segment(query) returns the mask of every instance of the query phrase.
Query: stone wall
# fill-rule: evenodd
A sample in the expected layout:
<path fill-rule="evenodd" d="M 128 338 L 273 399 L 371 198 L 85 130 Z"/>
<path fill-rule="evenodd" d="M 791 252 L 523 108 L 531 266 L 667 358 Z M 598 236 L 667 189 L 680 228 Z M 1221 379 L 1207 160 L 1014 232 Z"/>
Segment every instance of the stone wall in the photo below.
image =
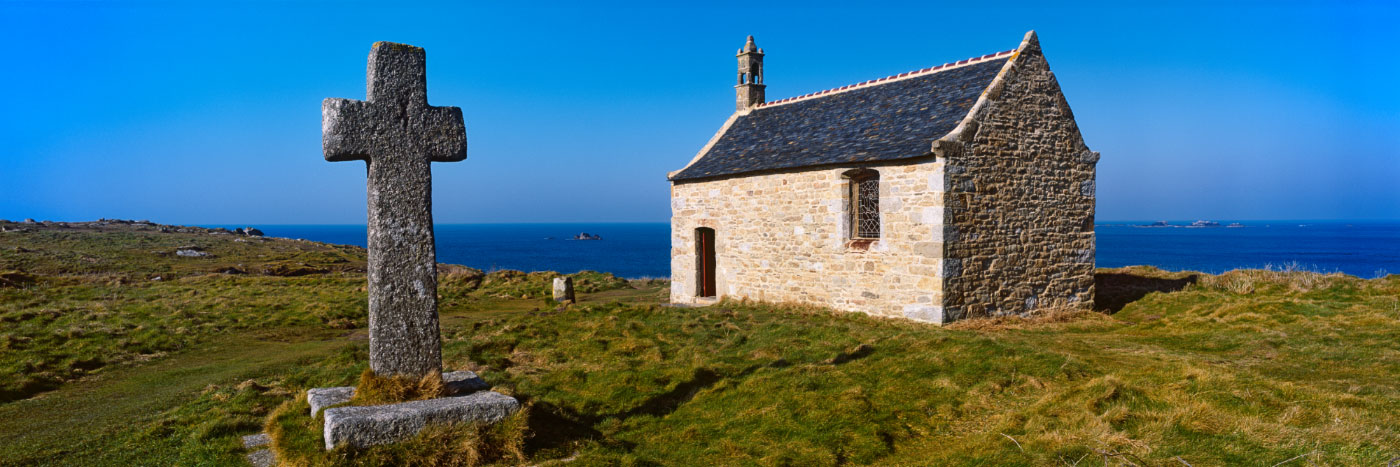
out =
<path fill-rule="evenodd" d="M 948 319 L 1016 314 L 1047 307 L 1087 307 L 1093 303 L 1095 246 L 1093 228 L 1095 204 L 1095 165 L 1099 156 L 1086 147 L 1067 103 L 1032 32 L 997 83 L 988 90 L 985 103 L 975 111 L 968 125 L 934 146 L 940 161 L 944 161 L 947 187 L 945 241 L 945 310 Z"/>
<path fill-rule="evenodd" d="M 943 191 L 942 163 L 928 158 L 917 161 L 863 166 L 880 172 L 881 239 L 867 245 L 850 241 L 849 186 L 842 173 L 857 166 L 811 169 L 672 184 L 672 302 L 693 303 L 696 291 L 696 228 L 707 227 L 716 229 L 716 284 L 719 296 L 775 302 L 804 303 L 872 314 L 942 323 L 942 282 L 941 278 Z"/>

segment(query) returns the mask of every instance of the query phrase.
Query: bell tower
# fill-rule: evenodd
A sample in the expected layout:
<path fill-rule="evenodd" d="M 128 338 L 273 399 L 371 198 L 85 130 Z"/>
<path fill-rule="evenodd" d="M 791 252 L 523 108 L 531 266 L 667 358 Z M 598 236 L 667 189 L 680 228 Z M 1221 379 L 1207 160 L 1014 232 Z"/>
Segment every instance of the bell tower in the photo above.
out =
<path fill-rule="evenodd" d="M 749 35 L 744 47 L 737 53 L 738 63 L 738 82 L 736 86 L 736 110 L 745 110 L 766 102 L 763 81 L 763 50 L 756 47 L 753 36 Z"/>

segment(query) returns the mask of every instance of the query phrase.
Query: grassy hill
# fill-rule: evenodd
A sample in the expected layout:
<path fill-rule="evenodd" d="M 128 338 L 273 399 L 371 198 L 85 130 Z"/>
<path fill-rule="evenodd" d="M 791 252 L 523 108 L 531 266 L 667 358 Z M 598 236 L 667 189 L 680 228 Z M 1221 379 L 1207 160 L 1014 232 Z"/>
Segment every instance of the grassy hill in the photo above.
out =
<path fill-rule="evenodd" d="M 562 309 L 545 299 L 552 273 L 490 272 L 454 266 L 440 267 L 445 363 L 450 369 L 471 369 L 529 406 L 509 433 L 431 433 L 407 447 L 321 453 L 314 422 L 307 421 L 298 395 L 310 387 L 352 384 L 366 365 L 363 249 L 140 223 L 65 225 L 0 224 L 0 464 L 243 464 L 239 437 L 274 427 L 283 459 L 309 465 L 419 461 L 548 464 L 571 458 L 570 465 L 816 465 L 849 464 L 916 465 L 977 464 L 1066 465 L 1383 465 L 1400 450 L 1400 275 L 1370 280 L 1300 271 L 1235 271 L 1217 276 L 1137 267 L 1098 272 L 1099 311 L 969 321 L 942 327 L 801 307 L 729 302 L 706 308 L 666 308 L 664 281 L 626 281 L 595 272 L 576 276 L 581 303 Z"/>

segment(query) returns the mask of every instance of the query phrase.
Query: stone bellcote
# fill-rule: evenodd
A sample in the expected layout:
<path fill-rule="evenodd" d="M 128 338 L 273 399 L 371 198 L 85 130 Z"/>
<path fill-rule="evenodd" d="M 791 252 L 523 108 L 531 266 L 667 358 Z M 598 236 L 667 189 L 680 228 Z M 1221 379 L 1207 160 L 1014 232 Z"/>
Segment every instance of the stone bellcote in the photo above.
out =
<path fill-rule="evenodd" d="M 736 91 L 736 110 L 742 111 L 749 109 L 765 102 L 765 96 L 763 80 L 763 51 L 755 45 L 754 38 L 750 34 L 744 47 L 737 53 L 738 63 L 738 81 L 735 87 Z"/>

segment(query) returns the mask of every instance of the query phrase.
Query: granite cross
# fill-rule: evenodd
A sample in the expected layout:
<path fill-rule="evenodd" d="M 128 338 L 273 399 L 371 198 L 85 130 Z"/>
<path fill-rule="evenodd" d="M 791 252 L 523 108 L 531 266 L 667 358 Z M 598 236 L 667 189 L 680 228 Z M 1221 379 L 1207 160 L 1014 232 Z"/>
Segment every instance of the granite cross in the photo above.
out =
<path fill-rule="evenodd" d="M 466 159 L 466 136 L 461 110 L 456 107 L 432 107 L 427 102 L 424 48 L 388 42 L 377 42 L 372 47 L 367 66 L 367 99 L 363 101 L 335 98 L 322 101 L 323 150 L 326 161 L 365 160 L 367 165 L 368 231 L 368 283 L 370 368 L 376 375 L 421 377 L 441 370 L 441 348 L 437 309 L 436 259 L 432 216 L 430 162 L 454 162 Z"/>

